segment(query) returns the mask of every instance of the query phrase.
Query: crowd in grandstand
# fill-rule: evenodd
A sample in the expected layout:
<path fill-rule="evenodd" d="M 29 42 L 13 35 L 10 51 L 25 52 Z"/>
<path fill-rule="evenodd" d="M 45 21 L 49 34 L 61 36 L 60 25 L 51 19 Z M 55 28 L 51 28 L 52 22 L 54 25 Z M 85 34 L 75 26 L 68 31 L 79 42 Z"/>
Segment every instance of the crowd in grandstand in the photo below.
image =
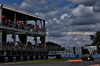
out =
<path fill-rule="evenodd" d="M 25 44 L 19 41 L 16 41 L 15 43 L 11 41 L 11 42 L 8 41 L 7 43 L 3 43 L 4 46 L 7 47 L 8 51 L 9 50 L 12 48 L 13 49 L 17 48 L 17 50 L 23 49 L 23 50 L 27 48 L 25 47 L 34 48 L 35 45 L 31 45 L 33 44 L 29 41 Z"/>
<path fill-rule="evenodd" d="M 9 27 L 21 29 L 25 30 L 34 31 L 41 32 L 45 32 L 46 31 L 46 27 L 40 26 L 38 25 L 36 25 L 32 24 L 34 25 L 30 24 L 25 24 L 25 21 L 20 20 L 16 20 L 15 24 L 14 26 L 14 21 L 9 20 L 11 19 L 8 20 L 6 16 L 5 18 L 4 14 L 1 18 L 2 24 L 4 26 L 8 26 Z"/>
<path fill-rule="evenodd" d="M 7 43 L 3 43 L 4 46 L 7 47 L 8 50 L 12 48 L 13 49 L 17 48 L 18 50 L 23 48 L 24 51 L 28 46 L 30 49 L 34 49 L 36 47 L 40 48 L 43 47 L 43 44 L 41 44 L 33 45 L 31 41 L 28 41 L 26 44 L 19 41 L 16 41 L 15 43 L 11 41 L 11 42 L 8 41 Z M 47 46 L 47 44 L 45 44 L 45 49 Z"/>

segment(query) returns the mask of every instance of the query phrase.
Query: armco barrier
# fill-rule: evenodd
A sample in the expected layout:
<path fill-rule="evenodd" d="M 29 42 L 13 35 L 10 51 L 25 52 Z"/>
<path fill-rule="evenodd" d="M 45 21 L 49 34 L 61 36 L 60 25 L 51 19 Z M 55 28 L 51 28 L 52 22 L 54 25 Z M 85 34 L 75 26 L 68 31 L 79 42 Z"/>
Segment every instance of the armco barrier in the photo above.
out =
<path fill-rule="evenodd" d="M 77 58 L 78 57 L 77 54 L 61 54 L 61 58 Z"/>
<path fill-rule="evenodd" d="M 92 54 L 91 57 L 98 58 L 100 58 L 100 54 Z"/>
<path fill-rule="evenodd" d="M 0 56 L 0 62 L 12 62 L 19 61 L 23 61 L 36 60 L 49 59 L 61 59 L 61 55 L 47 55 L 43 56 Z"/>

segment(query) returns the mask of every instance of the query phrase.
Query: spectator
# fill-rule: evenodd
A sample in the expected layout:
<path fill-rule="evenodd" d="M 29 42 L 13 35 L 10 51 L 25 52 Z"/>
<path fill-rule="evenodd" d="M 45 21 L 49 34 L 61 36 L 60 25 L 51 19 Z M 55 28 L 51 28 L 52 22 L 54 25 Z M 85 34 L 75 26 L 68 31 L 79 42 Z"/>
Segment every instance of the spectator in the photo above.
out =
<path fill-rule="evenodd" d="M 22 20 L 21 26 L 22 24 L 22 29 L 24 29 L 24 25 L 25 25 L 23 21 Z"/>
<path fill-rule="evenodd" d="M 19 20 L 16 20 L 16 28 L 18 28 L 19 24 L 19 22 L 18 24 Z"/>
<path fill-rule="evenodd" d="M 13 27 L 13 24 L 11 20 L 9 20 L 8 19 L 9 27 Z"/>
<path fill-rule="evenodd" d="M 5 50 L 4 55 L 5 57 L 7 53 L 7 52 Z"/>
<path fill-rule="evenodd" d="M 19 41 L 19 45 L 18 49 L 21 49 L 22 45 L 21 41 L 20 43 Z"/>
<path fill-rule="evenodd" d="M 35 27 L 33 23 L 33 32 L 35 29 Z"/>
<path fill-rule="evenodd" d="M 7 18 L 5 18 L 5 26 L 9 25 L 8 24 Z"/>
<path fill-rule="evenodd" d="M 20 26 L 22 23 L 20 20 L 19 22 Z"/>
<path fill-rule="evenodd" d="M 39 27 L 39 32 L 42 32 L 42 27 Z"/>
<path fill-rule="evenodd" d="M 18 42 L 16 40 L 15 45 L 16 46 L 18 46 Z"/>
<path fill-rule="evenodd" d="M 28 41 L 28 46 L 32 47 L 32 45 L 31 41 Z"/>
<path fill-rule="evenodd" d="M 2 24 L 5 25 L 5 17 L 4 14 L 1 18 Z"/>

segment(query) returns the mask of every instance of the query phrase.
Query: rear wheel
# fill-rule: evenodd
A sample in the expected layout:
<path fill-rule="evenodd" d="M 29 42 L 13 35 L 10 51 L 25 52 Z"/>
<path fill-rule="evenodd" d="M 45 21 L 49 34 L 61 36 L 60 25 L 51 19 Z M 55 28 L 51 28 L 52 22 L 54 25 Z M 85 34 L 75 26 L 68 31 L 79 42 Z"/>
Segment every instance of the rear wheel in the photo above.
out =
<path fill-rule="evenodd" d="M 94 58 L 92 58 L 92 61 L 94 61 Z"/>

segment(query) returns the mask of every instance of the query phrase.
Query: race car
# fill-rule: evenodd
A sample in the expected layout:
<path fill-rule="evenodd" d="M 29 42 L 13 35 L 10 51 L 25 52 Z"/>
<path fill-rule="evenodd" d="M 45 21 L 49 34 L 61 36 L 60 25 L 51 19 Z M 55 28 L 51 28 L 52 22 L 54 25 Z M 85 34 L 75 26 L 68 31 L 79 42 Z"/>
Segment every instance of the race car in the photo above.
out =
<path fill-rule="evenodd" d="M 83 56 L 82 59 L 84 61 L 94 61 L 94 58 L 90 56 Z"/>

